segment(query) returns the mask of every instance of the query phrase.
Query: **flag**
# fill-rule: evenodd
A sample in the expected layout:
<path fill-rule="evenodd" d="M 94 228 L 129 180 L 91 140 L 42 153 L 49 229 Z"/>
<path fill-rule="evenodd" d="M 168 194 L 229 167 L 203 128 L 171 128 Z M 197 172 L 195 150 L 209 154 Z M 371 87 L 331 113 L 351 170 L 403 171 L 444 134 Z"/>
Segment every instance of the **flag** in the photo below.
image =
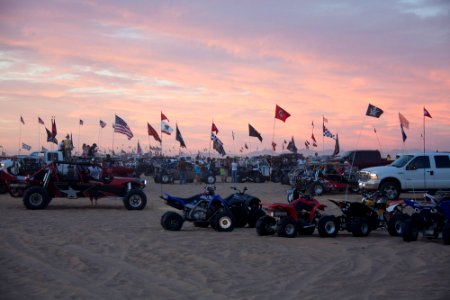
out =
<path fill-rule="evenodd" d="M 232 132 L 232 136 L 233 142 L 235 139 L 235 135 L 233 130 Z"/>
<path fill-rule="evenodd" d="M 373 128 L 374 133 L 378 133 L 377 132 L 376 128 Z"/>
<path fill-rule="evenodd" d="M 323 118 L 323 123 L 327 123 L 328 121 L 328 119 L 324 117 Z"/>
<path fill-rule="evenodd" d="M 168 135 L 171 135 L 172 131 L 173 133 L 173 128 L 169 125 L 169 121 L 167 117 L 161 112 L 161 129 L 162 133 L 164 133 Z"/>
<path fill-rule="evenodd" d="M 313 133 L 312 132 L 311 138 L 315 144 L 316 143 L 317 143 L 316 139 L 315 138 Z"/>
<path fill-rule="evenodd" d="M 297 153 L 297 149 L 298 150 L 295 144 L 295 142 L 293 136 L 291 140 L 288 144 L 286 149 L 294 153 Z"/>
<path fill-rule="evenodd" d="M 246 148 L 244 149 L 249 149 L 248 145 L 247 144 L 246 142 L 244 147 Z"/>
<path fill-rule="evenodd" d="M 379 118 L 384 111 L 381 109 L 369 103 L 366 113 L 367 116 L 376 117 L 374 118 Z"/>
<path fill-rule="evenodd" d="M 227 155 L 223 147 L 223 144 L 217 136 L 212 133 L 212 135 L 211 137 L 213 141 L 213 150 L 214 148 L 217 152 L 223 156 Z M 242 148 L 241 151 L 242 153 Z"/>
<path fill-rule="evenodd" d="M 312 120 L 311 124 L 313 129 L 314 129 L 314 122 Z"/>
<path fill-rule="evenodd" d="M 103 128 L 107 125 L 106 122 L 105 122 L 101 120 L 99 122 L 100 127 Z M 114 125 L 113 123 L 113 127 L 114 129 Z"/>
<path fill-rule="evenodd" d="M 52 142 L 56 144 L 58 144 L 58 142 L 56 138 L 57 137 L 54 137 L 52 133 L 49 129 L 45 128 L 46 129 L 47 137 L 47 142 Z"/>
<path fill-rule="evenodd" d="M 29 150 L 27 151 L 31 150 L 31 146 L 24 143 L 22 143 L 22 149 Z"/>
<path fill-rule="evenodd" d="M 180 143 L 180 147 L 185 148 L 186 148 L 186 145 L 179 129 L 177 123 L 176 126 L 176 140 Z"/>
<path fill-rule="evenodd" d="M 308 149 L 309 149 L 309 145 L 306 140 L 305 142 L 304 145 L 305 143 L 305 148 Z"/>
<path fill-rule="evenodd" d="M 84 125 L 84 122 L 81 118 L 79 121 L 79 125 L 82 126 Z"/>
<path fill-rule="evenodd" d="M 142 155 L 143 153 L 142 149 L 138 140 L 137 147 L 137 154 L 138 154 Z"/>
<path fill-rule="evenodd" d="M 42 125 L 45 125 L 43 120 L 39 117 L 38 118 L 38 123 Z"/>
<path fill-rule="evenodd" d="M 260 140 L 261 143 L 263 139 L 259 132 L 250 124 L 248 124 L 249 128 L 249 136 L 256 137 Z"/>
<path fill-rule="evenodd" d="M 323 136 L 327 137 L 332 138 L 334 139 L 335 137 L 323 124 Z"/>
<path fill-rule="evenodd" d="M 120 133 L 126 135 L 129 141 L 133 136 L 133 134 L 131 130 L 127 124 L 123 119 L 116 115 L 115 114 L 114 132 Z"/>
<path fill-rule="evenodd" d="M 335 155 L 339 154 L 340 150 L 340 146 L 339 143 L 338 134 L 336 134 L 335 145 L 334 152 L 333 150 L 333 155 Z"/>
<path fill-rule="evenodd" d="M 25 125 L 25 122 L 22 116 L 20 116 L 20 122 Z"/>
<path fill-rule="evenodd" d="M 215 132 L 216 136 L 217 135 L 219 131 L 214 122 L 212 123 L 211 132 Z"/>
<path fill-rule="evenodd" d="M 407 137 L 406 133 L 405 132 L 402 124 L 400 124 L 401 131 L 403 143 L 406 141 Z"/>
<path fill-rule="evenodd" d="M 276 104 L 275 114 L 275 118 L 276 118 L 284 122 L 285 122 L 288 117 L 290 117 L 290 114 L 279 106 L 277 105 Z"/>
<path fill-rule="evenodd" d="M 277 145 L 273 140 L 272 145 L 273 151 L 276 151 L 276 147 Z"/>
<path fill-rule="evenodd" d="M 154 128 L 148 123 L 147 122 L 148 130 L 148 134 L 149 136 L 153 136 L 153 138 L 157 141 L 161 143 L 162 142 L 158 134 Z"/>
<path fill-rule="evenodd" d="M 399 118 L 401 126 L 407 129 L 409 129 L 409 122 L 400 112 L 399 114 Z"/>
<path fill-rule="evenodd" d="M 51 133 L 53 137 L 56 141 L 57 130 L 55 117 L 52 117 L 52 129 Z"/>
<path fill-rule="evenodd" d="M 431 115 L 426 108 L 425 107 L 423 108 L 424 112 L 423 110 L 424 116 L 425 117 L 433 118 L 432 117 Z"/>

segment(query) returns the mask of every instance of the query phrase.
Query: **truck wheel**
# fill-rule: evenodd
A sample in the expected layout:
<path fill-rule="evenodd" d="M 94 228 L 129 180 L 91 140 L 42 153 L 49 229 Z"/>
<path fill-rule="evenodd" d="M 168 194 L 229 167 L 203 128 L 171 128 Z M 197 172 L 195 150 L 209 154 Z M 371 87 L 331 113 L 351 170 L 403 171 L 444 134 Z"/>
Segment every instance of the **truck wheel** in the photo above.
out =
<path fill-rule="evenodd" d="M 181 215 L 177 214 L 179 213 L 169 211 L 169 212 L 164 213 L 161 218 L 161 224 L 164 229 L 171 231 L 180 231 L 184 221 Z"/>
<path fill-rule="evenodd" d="M 264 216 L 260 218 L 259 218 L 256 223 L 256 231 L 259 236 L 262 236 L 271 235 L 275 234 L 275 230 L 276 220 L 273 218 L 269 216 Z"/>
<path fill-rule="evenodd" d="M 401 192 L 399 187 L 398 184 L 392 181 L 386 181 L 388 182 L 384 182 L 379 188 L 379 191 L 383 194 L 385 194 L 389 201 L 390 200 L 397 200 L 399 197 Z"/>
<path fill-rule="evenodd" d="M 233 230 L 235 225 L 235 223 L 234 219 L 232 215 L 226 212 L 218 212 L 214 219 L 215 227 L 216 230 L 222 232 L 229 232 Z"/>
<path fill-rule="evenodd" d="M 45 209 L 48 205 L 51 199 L 46 190 L 45 190 L 41 187 L 31 187 L 25 191 L 23 198 L 23 202 L 25 207 L 32 210 Z"/>
<path fill-rule="evenodd" d="M 147 202 L 147 198 L 145 194 L 142 190 L 138 189 L 132 189 L 127 193 L 123 200 L 125 208 L 129 210 L 141 210 L 145 208 Z"/>
<path fill-rule="evenodd" d="M 390 218 L 387 223 L 387 227 L 388 231 L 391 236 L 401 236 L 402 234 L 402 224 L 405 219 L 406 219 L 407 215 L 405 214 L 397 214 L 399 215 L 395 215 Z"/>
<path fill-rule="evenodd" d="M 339 223 L 336 217 L 332 216 L 326 216 L 328 215 L 321 217 L 319 221 L 318 226 L 319 235 L 322 237 L 335 237 L 339 231 L 340 227 Z"/>
<path fill-rule="evenodd" d="M 416 241 L 418 238 L 419 230 L 417 225 L 414 219 L 412 218 L 408 218 L 403 222 L 402 229 L 402 234 L 403 240 L 407 242 Z"/>
<path fill-rule="evenodd" d="M 292 238 L 296 236 L 298 232 L 297 230 L 297 226 L 293 220 L 289 217 L 284 217 L 279 223 L 277 227 L 277 232 L 278 236 Z"/>
<path fill-rule="evenodd" d="M 445 224 L 444 225 L 442 234 L 443 238 L 443 243 L 446 245 L 450 245 L 450 220 L 447 220 Z"/>
<path fill-rule="evenodd" d="M 351 227 L 352 235 L 355 237 L 364 237 L 368 236 L 371 230 L 370 231 L 370 226 L 368 220 L 365 218 L 357 218 L 351 221 Z"/>

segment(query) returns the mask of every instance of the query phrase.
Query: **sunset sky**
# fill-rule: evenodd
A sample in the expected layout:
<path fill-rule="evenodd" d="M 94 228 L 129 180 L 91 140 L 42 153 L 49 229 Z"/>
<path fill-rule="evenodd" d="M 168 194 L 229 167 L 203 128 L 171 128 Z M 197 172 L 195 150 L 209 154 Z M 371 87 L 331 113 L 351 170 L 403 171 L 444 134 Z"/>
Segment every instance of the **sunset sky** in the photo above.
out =
<path fill-rule="evenodd" d="M 271 149 L 272 140 L 276 141 L 279 154 L 283 142 L 293 136 L 300 151 L 304 152 L 305 140 L 311 141 L 312 129 L 318 142 L 317 152 L 332 151 L 334 140 L 322 137 L 322 116 L 329 120 L 326 126 L 333 134 L 339 134 L 341 150 L 376 148 L 386 153 L 423 149 L 423 107 L 433 116 L 425 120 L 427 150 L 450 151 L 450 1 L 391 0 L 383 1 L 308 1 L 264 0 L 190 1 L 48 0 L 32 1 L 0 0 L 0 144 L 8 154 L 16 154 L 22 142 L 32 146 L 31 152 L 40 146 L 51 147 L 47 142 L 44 126 L 37 124 L 39 115 L 50 129 L 50 118 L 55 115 L 59 139 L 72 132 L 76 148 L 83 143 L 99 143 L 102 149 L 134 149 L 139 139 L 142 148 L 159 145 L 147 135 L 147 122 L 159 131 L 161 111 L 165 114 L 174 128 L 177 122 L 190 154 L 210 147 L 210 131 L 213 120 L 228 154 L 237 153 L 246 142 L 252 150 Z M 113 134 L 112 124 L 116 113 L 127 122 L 134 135 L 130 142 L 125 135 Z M 163 148 L 173 154 L 178 153 L 178 143 L 173 135 L 163 135 Z M 398 113 L 408 118 L 411 128 L 405 129 L 408 138 L 403 145 Z M 284 122 L 274 119 L 276 103 L 292 115 Z M 379 118 L 365 116 L 369 102 L 385 111 Z M 249 123 L 261 133 L 263 142 L 247 135 Z M 105 129 L 100 129 L 99 120 L 107 122 Z M 22 115 L 26 125 L 19 123 Z M 78 126 L 81 118 L 85 125 Z"/>

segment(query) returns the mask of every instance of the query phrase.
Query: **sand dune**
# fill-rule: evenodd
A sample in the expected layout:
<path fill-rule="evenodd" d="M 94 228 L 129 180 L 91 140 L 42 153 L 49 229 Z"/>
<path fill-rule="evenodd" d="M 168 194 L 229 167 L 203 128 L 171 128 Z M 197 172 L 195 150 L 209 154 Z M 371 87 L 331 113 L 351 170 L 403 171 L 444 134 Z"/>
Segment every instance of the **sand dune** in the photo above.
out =
<path fill-rule="evenodd" d="M 259 299 L 450 299 L 450 247 L 444 246 L 440 240 L 428 240 L 421 238 L 417 242 L 406 243 L 400 238 L 393 238 L 384 230 L 373 231 L 368 238 L 356 238 L 345 232 L 340 232 L 336 238 L 321 238 L 317 235 L 287 239 L 274 236 L 258 237 L 254 229 L 238 228 L 231 232 L 216 232 L 209 228 L 198 228 L 186 222 L 180 232 L 163 231 L 159 217 L 168 209 L 159 197 L 162 191 L 181 196 L 190 196 L 200 191 L 199 185 L 155 185 L 151 182 L 145 191 L 150 202 L 144 211 L 127 211 L 119 199 L 102 199 L 94 209 L 87 199 L 55 199 L 46 210 L 32 211 L 24 209 L 21 199 L 0 195 L 0 299 Z M 265 202 L 284 202 L 287 186 L 272 183 L 256 184 L 238 184 L 239 187 L 248 186 L 250 193 L 259 197 Z M 359 196 L 336 194 L 319 197 L 320 201 L 328 205 L 327 198 L 339 199 L 346 197 L 357 200 Z M 231 193 L 230 184 L 217 183 L 217 192 L 224 196 Z M 338 213 L 336 208 L 329 206 L 327 212 Z"/>

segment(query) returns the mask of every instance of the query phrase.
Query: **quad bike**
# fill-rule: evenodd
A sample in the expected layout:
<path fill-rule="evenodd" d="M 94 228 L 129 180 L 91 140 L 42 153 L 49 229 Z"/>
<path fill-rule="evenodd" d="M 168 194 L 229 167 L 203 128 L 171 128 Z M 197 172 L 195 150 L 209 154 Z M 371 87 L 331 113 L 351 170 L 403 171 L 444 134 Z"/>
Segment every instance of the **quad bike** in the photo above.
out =
<path fill-rule="evenodd" d="M 342 216 L 325 215 L 319 220 L 318 227 L 319 235 L 322 237 L 335 237 L 339 230 L 346 230 L 352 233 L 353 236 L 358 237 L 364 237 L 369 235 L 371 231 L 378 228 L 380 221 L 377 213 L 365 204 L 359 202 L 339 201 L 328 199 L 333 203 L 340 208 L 342 212 Z"/>
<path fill-rule="evenodd" d="M 318 202 L 317 200 L 306 195 L 302 195 L 298 198 L 288 204 L 284 203 L 277 203 L 262 205 L 268 214 L 259 218 L 256 224 L 256 231 L 259 236 L 272 235 L 276 233 L 281 237 L 287 237 L 292 238 L 298 235 L 312 235 L 321 217 L 321 211 L 323 211 L 326 206 Z"/>
<path fill-rule="evenodd" d="M 428 194 L 425 194 L 426 203 L 413 200 L 405 200 L 405 204 L 414 208 L 415 212 L 403 222 L 402 233 L 403 240 L 407 242 L 416 241 L 420 232 L 424 237 L 430 239 L 438 238 L 441 233 L 444 245 L 450 245 L 450 195 L 442 195 L 439 197 L 434 197 Z"/>
<path fill-rule="evenodd" d="M 385 194 L 379 191 L 376 191 L 371 193 L 367 193 L 363 192 L 361 202 L 370 208 L 377 213 L 379 221 L 379 226 L 387 228 L 388 232 L 391 236 L 401 236 L 402 222 L 409 216 L 403 212 L 404 207 L 402 200 L 393 201 L 389 201 Z"/>
<path fill-rule="evenodd" d="M 246 194 L 247 188 L 245 187 L 241 190 L 235 187 L 230 188 L 236 192 L 223 199 L 223 201 L 233 215 L 235 219 L 236 223 L 236 227 L 243 227 L 247 225 L 251 228 L 254 228 L 258 219 L 266 214 L 261 207 L 261 200 L 258 198 L 248 194 Z"/>

